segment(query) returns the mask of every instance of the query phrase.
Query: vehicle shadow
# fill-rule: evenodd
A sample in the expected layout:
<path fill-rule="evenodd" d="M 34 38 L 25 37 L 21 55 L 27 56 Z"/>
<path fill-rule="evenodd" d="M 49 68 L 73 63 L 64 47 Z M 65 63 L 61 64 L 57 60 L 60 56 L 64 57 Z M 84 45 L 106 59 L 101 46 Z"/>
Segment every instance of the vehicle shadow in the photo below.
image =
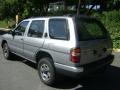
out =
<path fill-rule="evenodd" d="M 66 80 L 60 84 L 59 83 L 56 87 L 55 85 L 55 88 L 64 89 L 80 90 L 120 90 L 120 68 L 114 66 L 110 66 L 103 75 L 93 75 L 87 76 L 81 79 L 82 80 L 78 80 L 72 79 Z"/>
<path fill-rule="evenodd" d="M 120 68 L 118 67 L 113 66 L 109 66 L 105 73 L 101 75 L 102 74 L 98 75 L 93 75 L 93 74 L 89 76 L 86 76 L 80 79 L 74 79 L 66 77 L 60 77 L 61 81 L 60 79 L 53 87 L 57 89 L 65 89 L 80 90 L 120 90 Z M 28 61 L 23 63 L 27 64 L 26 65 L 30 66 L 35 69 L 37 69 L 36 65 Z"/>
<path fill-rule="evenodd" d="M 80 90 L 120 90 L 120 67 L 116 67 L 111 65 L 112 66 L 109 66 L 105 73 L 103 75 L 99 74 L 101 75 L 96 75 L 92 74 L 88 76 L 86 76 L 80 79 L 74 79 L 66 77 L 62 77 L 62 79 L 60 76 L 60 81 L 57 82 L 53 87 L 53 88 L 60 89 L 65 89 Z M 19 61 L 37 70 L 37 65 L 32 63 L 32 62 L 26 60 L 22 58 L 17 59 L 19 58 L 16 55 L 13 60 L 12 58 L 13 61 Z"/>
<path fill-rule="evenodd" d="M 35 69 L 37 69 L 37 65 L 36 64 L 25 59 L 14 54 L 13 58 L 12 56 L 10 60 L 11 61 L 16 61 L 21 62 Z"/>

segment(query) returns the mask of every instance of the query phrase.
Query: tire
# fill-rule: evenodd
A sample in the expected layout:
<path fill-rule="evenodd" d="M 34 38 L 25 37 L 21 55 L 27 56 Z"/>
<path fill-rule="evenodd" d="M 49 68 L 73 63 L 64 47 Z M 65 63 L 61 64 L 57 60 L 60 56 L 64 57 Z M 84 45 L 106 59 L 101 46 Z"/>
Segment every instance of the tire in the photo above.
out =
<path fill-rule="evenodd" d="M 43 59 L 39 60 L 38 65 L 38 70 L 39 76 L 42 82 L 50 86 L 52 86 L 55 82 L 56 81 L 55 78 L 56 80 L 55 76 L 56 78 L 55 70 L 52 60 L 50 58 L 46 57 L 47 58 L 41 58 Z"/>
<path fill-rule="evenodd" d="M 9 60 L 11 58 L 12 54 L 10 51 L 10 50 L 7 43 L 4 43 L 3 46 L 3 54 L 5 58 Z"/>

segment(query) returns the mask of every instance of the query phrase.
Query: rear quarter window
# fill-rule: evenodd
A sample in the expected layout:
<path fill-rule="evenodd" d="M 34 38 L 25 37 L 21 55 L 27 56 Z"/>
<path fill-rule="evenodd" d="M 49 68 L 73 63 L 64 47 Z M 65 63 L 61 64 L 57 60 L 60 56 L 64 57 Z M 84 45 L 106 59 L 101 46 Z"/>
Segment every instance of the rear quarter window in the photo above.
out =
<path fill-rule="evenodd" d="M 66 19 L 50 19 L 49 22 L 49 34 L 50 38 L 54 39 L 65 40 L 69 40 L 69 35 L 68 24 Z"/>

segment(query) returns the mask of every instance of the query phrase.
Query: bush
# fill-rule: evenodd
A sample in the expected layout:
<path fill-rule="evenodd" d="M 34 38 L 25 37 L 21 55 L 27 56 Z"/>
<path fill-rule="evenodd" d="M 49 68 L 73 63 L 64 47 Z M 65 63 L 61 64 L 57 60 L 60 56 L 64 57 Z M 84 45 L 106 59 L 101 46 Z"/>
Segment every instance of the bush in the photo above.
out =
<path fill-rule="evenodd" d="M 103 12 L 103 14 L 101 15 L 96 13 L 96 14 L 93 15 L 99 17 L 100 17 L 101 22 L 102 21 L 109 32 L 111 36 L 113 43 L 113 47 L 116 48 L 120 48 L 120 11 L 111 11 L 107 12 Z"/>
<path fill-rule="evenodd" d="M 5 20 L 0 20 L 0 28 L 14 28 L 15 26 L 15 20 L 11 19 L 3 19 Z"/>

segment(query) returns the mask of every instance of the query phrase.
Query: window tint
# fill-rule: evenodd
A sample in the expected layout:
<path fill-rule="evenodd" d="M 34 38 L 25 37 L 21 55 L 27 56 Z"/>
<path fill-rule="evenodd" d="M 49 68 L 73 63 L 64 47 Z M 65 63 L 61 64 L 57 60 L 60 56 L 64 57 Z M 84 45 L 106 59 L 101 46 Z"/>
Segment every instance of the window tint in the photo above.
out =
<path fill-rule="evenodd" d="M 68 32 L 67 21 L 64 19 L 51 19 L 49 22 L 49 32 L 50 38 L 56 39 L 67 40 L 68 40 Z"/>
<path fill-rule="evenodd" d="M 28 24 L 29 21 L 24 21 L 20 23 L 15 30 L 16 35 L 23 36 L 26 28 Z"/>
<path fill-rule="evenodd" d="M 33 20 L 29 29 L 28 36 L 31 37 L 42 37 L 44 29 L 44 20 L 34 20 L 34 22 Z"/>
<path fill-rule="evenodd" d="M 102 39 L 106 38 L 107 31 L 106 30 L 102 24 L 100 24 L 102 23 L 94 19 L 87 19 L 83 18 L 85 19 L 81 18 L 83 19 L 79 18 L 76 18 L 76 26 L 78 37 L 78 38 L 80 41 L 87 40 L 89 40 Z"/>

